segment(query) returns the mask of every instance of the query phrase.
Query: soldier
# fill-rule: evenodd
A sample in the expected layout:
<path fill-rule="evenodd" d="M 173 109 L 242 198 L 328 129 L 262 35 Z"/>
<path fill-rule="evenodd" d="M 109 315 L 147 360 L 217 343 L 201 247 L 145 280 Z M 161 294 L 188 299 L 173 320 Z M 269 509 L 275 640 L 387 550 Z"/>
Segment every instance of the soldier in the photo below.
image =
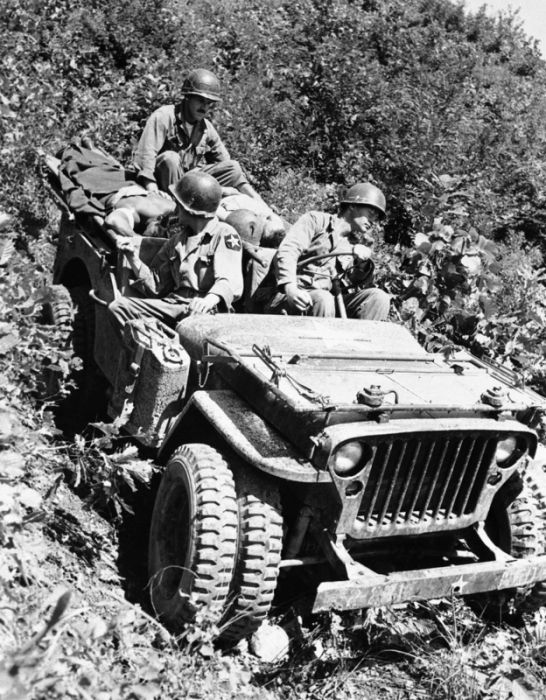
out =
<path fill-rule="evenodd" d="M 285 234 L 285 224 L 280 217 L 271 218 L 266 215 L 248 209 L 240 208 L 227 213 L 225 221 L 236 229 L 241 238 L 243 250 L 243 264 L 244 292 L 239 308 L 250 313 L 262 312 L 265 303 L 270 299 L 276 287 L 275 278 L 271 269 L 271 263 L 277 251 L 278 246 Z"/>
<path fill-rule="evenodd" d="M 358 183 L 347 189 L 341 200 L 337 216 L 315 211 L 304 214 L 289 230 L 281 244 L 274 262 L 278 293 L 271 301 L 268 310 L 274 312 L 285 311 L 292 313 L 308 312 L 313 316 L 336 316 L 336 297 L 341 297 L 344 303 L 338 303 L 338 314 L 360 319 L 387 320 L 390 304 L 390 297 L 385 291 L 372 287 L 374 266 L 371 259 L 372 229 L 385 215 L 386 202 L 383 192 L 370 182 Z M 338 252 L 348 255 L 312 261 L 307 265 L 297 265 L 315 257 Z M 340 290 L 336 286 L 335 279 L 340 280 Z"/>
<path fill-rule="evenodd" d="M 190 72 L 183 84 L 181 101 L 175 105 L 166 105 L 155 110 L 147 121 L 137 147 L 134 163 L 138 171 L 138 180 L 148 191 L 163 192 L 167 198 L 169 186 L 178 181 L 185 172 L 197 168 L 215 177 L 222 187 L 235 189 L 261 201 L 261 197 L 249 183 L 247 177 L 238 162 L 231 159 L 228 151 L 208 117 L 212 107 L 221 100 L 219 79 L 211 72 L 203 69 L 197 69 Z"/>
<path fill-rule="evenodd" d="M 215 216 L 221 197 L 221 187 L 211 175 L 196 170 L 184 175 L 170 190 L 176 202 L 181 231 L 164 243 L 149 267 L 140 260 L 138 253 L 140 237 L 117 237 L 117 247 L 126 257 L 136 278 L 132 285 L 149 297 L 121 297 L 110 303 L 109 310 L 117 328 L 123 327 L 126 321 L 144 316 L 151 316 L 172 325 L 187 315 L 230 309 L 234 300 L 239 298 L 243 290 L 241 240 L 235 230 Z"/>

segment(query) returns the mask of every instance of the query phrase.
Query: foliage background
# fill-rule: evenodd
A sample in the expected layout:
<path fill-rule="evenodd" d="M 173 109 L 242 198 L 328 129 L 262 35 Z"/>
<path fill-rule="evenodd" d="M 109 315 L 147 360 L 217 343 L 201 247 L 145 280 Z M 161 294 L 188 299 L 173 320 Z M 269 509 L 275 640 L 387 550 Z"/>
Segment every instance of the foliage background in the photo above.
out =
<path fill-rule="evenodd" d="M 127 164 L 145 119 L 154 108 L 177 99 L 186 71 L 197 66 L 215 70 L 224 85 L 224 99 L 214 119 L 232 154 L 244 164 L 257 188 L 290 222 L 310 207 L 333 209 L 341 187 L 368 178 L 386 190 L 389 210 L 384 243 L 377 250 L 381 283 L 393 294 L 396 318 L 410 326 L 432 348 L 460 344 L 517 370 L 543 392 L 546 307 L 543 260 L 546 249 L 546 65 L 513 18 L 490 19 L 483 13 L 467 15 L 463 3 L 446 0 L 53 0 L 4 0 L 0 6 L 0 208 L 11 216 L 7 223 L 0 215 L 0 384 L 3 396 L 0 409 L 0 579 L 5 606 L 0 621 L 10 655 L 8 665 L 0 667 L 0 696 L 23 698 L 32 686 L 36 697 L 150 697 L 186 694 L 190 680 L 198 696 L 265 696 L 250 680 L 252 673 L 282 698 L 360 691 L 339 678 L 359 679 L 350 666 L 318 659 L 312 632 L 297 667 L 257 673 L 255 662 L 227 660 L 217 655 L 201 665 L 158 634 L 154 623 L 122 605 L 104 610 L 101 574 L 115 556 L 114 530 L 106 523 L 90 525 L 89 513 L 76 512 L 68 494 L 59 500 L 64 480 L 86 481 L 92 503 L 129 482 L 121 457 L 114 465 L 96 443 L 59 447 L 45 406 L 35 406 L 39 364 L 44 357 L 67 372 L 73 361 L 55 330 L 39 325 L 39 304 L 50 278 L 58 214 L 43 183 L 38 149 L 53 153 L 84 132 Z M 431 656 L 423 647 L 405 649 L 420 662 L 400 679 L 401 688 L 418 688 L 437 697 L 499 697 L 498 681 L 535 674 L 543 678 L 544 618 L 529 632 L 502 632 L 481 666 L 460 620 L 453 619 L 446 652 Z M 81 594 L 66 622 L 67 600 L 51 593 L 55 580 L 71 583 Z M 41 624 L 59 613 L 55 624 L 40 638 Z M 211 637 L 206 629 L 194 638 L 206 649 Z M 340 634 L 328 634 L 326 645 L 339 646 Z M 373 695 L 383 693 L 381 672 Z"/>
<path fill-rule="evenodd" d="M 295 2 L 248 0 L 92 0 L 5 1 L 0 9 L 3 42 L 0 48 L 0 178 L 5 204 L 16 216 L 20 244 L 30 249 L 42 231 L 51 231 L 52 214 L 37 168 L 37 148 L 56 153 L 70 138 L 86 133 L 127 164 L 145 119 L 156 106 L 176 100 L 186 72 L 197 65 L 214 70 L 222 80 L 225 97 L 214 118 L 233 155 L 246 166 L 257 188 L 291 221 L 309 207 L 333 207 L 339 188 L 361 179 L 372 179 L 388 193 L 389 217 L 386 226 L 388 283 L 401 317 L 431 342 L 442 336 L 511 365 L 542 386 L 544 299 L 541 276 L 545 215 L 546 72 L 543 59 L 512 17 L 498 19 L 466 14 L 463 3 L 444 0 L 299 0 Z M 458 243 L 440 256 L 428 256 L 429 278 L 407 263 L 404 251 L 420 232 L 427 235 L 439 226 L 452 227 Z M 505 244 L 491 258 L 478 246 L 481 265 L 466 271 L 460 264 L 462 239 L 473 249 L 479 236 Z M 446 253 L 458 268 L 459 284 L 446 284 Z"/>

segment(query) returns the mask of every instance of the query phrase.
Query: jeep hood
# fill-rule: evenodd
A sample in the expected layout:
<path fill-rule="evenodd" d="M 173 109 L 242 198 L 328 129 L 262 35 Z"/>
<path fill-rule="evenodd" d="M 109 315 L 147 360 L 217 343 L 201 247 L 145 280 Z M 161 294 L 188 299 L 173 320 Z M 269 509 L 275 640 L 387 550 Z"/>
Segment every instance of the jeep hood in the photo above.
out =
<path fill-rule="evenodd" d="M 288 316 L 246 315 L 219 315 L 186 318 L 177 327 L 182 344 L 195 360 L 216 355 L 231 355 L 250 372 L 275 385 L 295 407 L 308 408 L 319 405 L 357 405 L 364 395 L 381 392 L 383 406 L 456 407 L 471 408 L 486 404 L 500 395 L 504 410 L 519 410 L 545 404 L 540 396 L 528 390 L 516 387 L 511 374 L 501 368 L 490 366 L 464 352 L 446 361 L 442 355 L 427 353 L 403 326 L 384 322 Z M 243 378 L 239 374 L 239 392 L 244 394 Z"/>

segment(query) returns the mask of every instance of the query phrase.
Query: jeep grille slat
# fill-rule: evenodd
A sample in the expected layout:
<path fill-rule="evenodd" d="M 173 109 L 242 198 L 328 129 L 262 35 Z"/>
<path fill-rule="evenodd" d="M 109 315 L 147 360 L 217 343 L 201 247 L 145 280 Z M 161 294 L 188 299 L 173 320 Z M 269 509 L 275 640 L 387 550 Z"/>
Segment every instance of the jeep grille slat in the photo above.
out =
<path fill-rule="evenodd" d="M 385 474 L 393 447 L 391 442 L 387 447 L 386 453 L 384 457 L 381 461 L 381 469 L 376 483 L 374 489 L 370 505 L 370 513 L 374 510 L 381 486 L 384 480 Z M 373 463 L 375 464 L 378 452 L 383 448 L 384 450 L 384 445 L 380 445 L 375 447 L 373 454 Z"/>
<path fill-rule="evenodd" d="M 459 464 L 457 469 L 458 477 L 454 479 L 454 485 L 451 491 L 451 495 L 445 508 L 446 513 L 453 513 L 455 504 L 461 492 L 461 487 L 465 480 L 469 466 L 471 456 L 474 450 L 474 441 L 470 438 L 466 438 L 461 441 L 462 449 L 458 456 L 459 458 Z"/>
<path fill-rule="evenodd" d="M 401 448 L 401 453 L 399 457 L 392 460 L 389 471 L 392 471 L 392 476 L 389 481 L 395 486 L 399 483 L 398 481 L 399 473 L 405 460 L 404 459 L 410 442 L 404 442 Z M 384 504 L 378 521 L 380 524 L 384 522 L 390 504 L 394 496 L 394 491 L 390 490 L 384 500 Z"/>
<path fill-rule="evenodd" d="M 458 440 L 456 444 L 453 456 L 451 456 L 451 441 L 447 441 L 449 442 L 447 457 L 447 461 L 450 465 L 449 471 L 445 479 L 441 494 L 437 501 L 433 516 L 434 520 L 438 517 L 445 497 L 448 492 L 449 486 L 454 474 L 457 461 L 462 445 L 462 440 Z"/>
<path fill-rule="evenodd" d="M 412 482 L 412 476 L 419 457 L 420 450 L 420 446 L 418 443 L 413 452 L 413 455 L 406 479 L 400 496 L 398 500 L 398 505 L 395 510 L 393 518 L 392 517 L 393 522 L 397 522 L 401 512 L 410 486 Z M 407 519 L 408 513 L 406 510 L 404 519 Z"/>
<path fill-rule="evenodd" d="M 482 489 L 487 475 L 486 472 L 475 469 L 471 471 L 469 483 L 461 492 L 462 502 L 457 507 L 458 512 L 465 513 L 470 500 L 476 501 Z M 477 453 L 473 458 L 471 463 L 476 464 L 482 464 L 488 444 L 487 440 L 480 443 L 475 441 L 473 448 Z M 491 441 L 489 441 L 489 450 L 492 451 L 495 449 L 495 445 L 491 445 Z M 494 453 L 489 456 L 492 458 Z"/>
<path fill-rule="evenodd" d="M 366 526 L 369 534 L 373 530 L 407 524 L 412 525 L 428 520 L 444 521 L 470 514 L 476 509 L 487 475 L 488 469 L 495 452 L 497 435 L 475 433 L 463 435 L 437 433 L 432 435 L 403 437 L 396 438 L 388 443 L 379 443 L 373 446 L 372 464 L 369 470 L 359 511 L 358 520 Z"/>
<path fill-rule="evenodd" d="M 424 520 L 427 514 L 431 501 L 433 495 L 437 488 L 439 479 L 441 474 L 441 470 L 436 469 L 427 492 L 424 504 L 420 513 L 420 521 Z M 438 461 L 440 464 L 444 463 L 445 458 L 449 445 L 449 441 L 445 439 L 441 447 L 441 454 Z"/>
<path fill-rule="evenodd" d="M 437 445 L 433 440 L 428 447 L 427 456 L 422 468 L 422 472 L 418 484 L 414 490 L 414 495 L 407 512 L 412 516 L 415 512 L 417 500 L 422 493 L 423 485 L 427 477 L 430 464 L 432 460 L 432 456 Z"/>

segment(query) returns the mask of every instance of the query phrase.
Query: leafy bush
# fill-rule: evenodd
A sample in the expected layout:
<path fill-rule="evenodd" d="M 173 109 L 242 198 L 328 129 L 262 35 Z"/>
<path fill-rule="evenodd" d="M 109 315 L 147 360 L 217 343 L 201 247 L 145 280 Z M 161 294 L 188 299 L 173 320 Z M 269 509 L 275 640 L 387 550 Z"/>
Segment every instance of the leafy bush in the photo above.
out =
<path fill-rule="evenodd" d="M 504 244 L 497 244 L 481 235 L 474 229 L 455 228 L 437 219 L 430 231 L 415 233 L 412 247 L 397 246 L 394 251 L 383 249 L 380 254 L 380 283 L 392 294 L 397 315 L 420 339 L 430 351 L 449 351 L 458 345 L 466 347 L 477 355 L 499 362 L 518 373 L 522 382 L 533 383 L 536 388 L 544 391 L 544 377 L 546 369 L 545 323 L 546 319 L 546 272 L 541 265 L 542 256 L 538 249 L 526 245 L 521 235 L 512 237 Z"/>

